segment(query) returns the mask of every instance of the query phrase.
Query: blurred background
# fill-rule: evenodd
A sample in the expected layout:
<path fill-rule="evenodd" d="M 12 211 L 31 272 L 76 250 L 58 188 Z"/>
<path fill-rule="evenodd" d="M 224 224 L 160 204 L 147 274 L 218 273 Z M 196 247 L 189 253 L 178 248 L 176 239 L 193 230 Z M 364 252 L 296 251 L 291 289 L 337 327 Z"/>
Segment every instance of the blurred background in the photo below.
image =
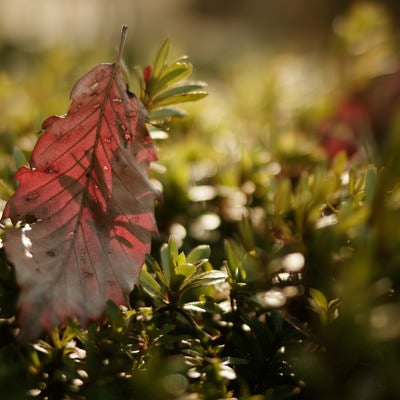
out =
<path fill-rule="evenodd" d="M 338 0 L 328 0 L 323 2 L 316 0 L 303 0 L 299 1 L 285 0 L 277 2 L 258 0 L 249 0 L 245 2 L 238 0 L 227 1 L 219 0 L 116 0 L 112 2 L 105 0 L 88 0 L 84 2 L 76 0 L 39 0 L 32 2 L 25 0 L 16 0 L 12 2 L 1 0 L 0 5 L 0 43 L 4 46 L 8 45 L 21 47 L 31 51 L 60 45 L 73 46 L 79 48 L 99 47 L 106 42 L 114 41 L 122 23 L 130 25 L 131 46 L 142 47 L 150 46 L 154 40 L 159 41 L 167 35 L 172 41 L 194 50 L 193 54 L 205 57 L 233 55 L 239 56 L 259 46 L 271 48 L 282 45 L 294 49 L 323 49 L 331 38 L 332 27 L 336 19 L 360 1 Z M 400 4 L 394 0 L 383 0 L 375 2 L 385 8 L 394 22 L 400 16 Z"/>
<path fill-rule="evenodd" d="M 239 1 L 205 0 L 116 0 L 112 2 L 105 0 L 38 0 L 34 2 L 26 0 L 0 0 L 0 110 L 0 133 L 14 128 L 16 115 L 20 123 L 26 122 L 25 118 L 40 117 L 29 107 L 41 103 L 39 108 L 45 112 L 63 112 L 68 102 L 61 102 L 60 109 L 56 105 L 66 94 L 74 81 L 92 64 L 113 60 L 122 23 L 129 25 L 129 37 L 126 57 L 128 65 L 151 63 L 159 45 L 167 36 L 171 41 L 174 54 L 188 53 L 196 67 L 196 78 L 218 82 L 209 90 L 217 96 L 224 83 L 228 82 L 230 96 L 245 96 L 249 108 L 261 103 L 257 96 L 270 95 L 269 103 L 277 104 L 272 93 L 266 93 L 274 84 L 287 93 L 285 112 L 295 104 L 296 110 L 311 102 L 317 104 L 322 93 L 338 94 L 334 90 L 350 89 L 353 83 L 395 71 L 398 66 L 397 26 L 400 16 L 400 3 L 394 0 L 369 2 L 357 0 L 304 0 L 300 1 L 282 0 L 278 2 L 258 0 Z M 232 93 L 233 80 L 237 81 L 245 93 Z M 223 94 L 222 104 L 231 101 L 227 92 Z M 53 104 L 53 110 L 47 109 L 47 100 Z M 294 91 L 286 91 L 290 87 L 295 87 Z"/>

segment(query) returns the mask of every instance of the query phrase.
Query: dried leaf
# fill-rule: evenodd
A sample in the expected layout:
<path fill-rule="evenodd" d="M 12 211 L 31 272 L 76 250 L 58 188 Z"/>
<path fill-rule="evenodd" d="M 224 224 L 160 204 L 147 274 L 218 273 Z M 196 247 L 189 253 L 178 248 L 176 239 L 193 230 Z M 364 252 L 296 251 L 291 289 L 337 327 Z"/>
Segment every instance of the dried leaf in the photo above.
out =
<path fill-rule="evenodd" d="M 23 227 L 7 229 L 4 245 L 8 259 L 14 264 L 20 291 L 19 304 L 20 340 L 35 339 L 41 332 L 76 316 L 82 325 L 102 315 L 109 299 L 118 304 L 126 304 L 128 294 L 137 282 L 145 255 L 150 249 L 151 235 L 156 229 L 153 212 L 156 193 L 149 181 L 147 175 L 149 163 L 157 158 L 145 124 L 145 112 L 139 100 L 127 88 L 119 60 L 114 64 L 100 64 L 81 78 L 72 89 L 70 107 L 66 115 L 49 117 L 43 124 L 43 133 L 35 146 L 29 166 L 21 168 L 14 177 L 19 183 L 17 190 L 6 206 L 2 219 L 8 218 Z"/>

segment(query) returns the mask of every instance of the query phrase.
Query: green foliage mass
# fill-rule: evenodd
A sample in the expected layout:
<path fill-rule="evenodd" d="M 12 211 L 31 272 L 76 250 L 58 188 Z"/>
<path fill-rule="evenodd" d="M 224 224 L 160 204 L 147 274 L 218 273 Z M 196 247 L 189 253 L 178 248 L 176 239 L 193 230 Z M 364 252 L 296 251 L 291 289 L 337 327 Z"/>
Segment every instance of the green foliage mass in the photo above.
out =
<path fill-rule="evenodd" d="M 185 57 L 168 65 L 168 41 L 163 44 L 151 68 L 136 68 L 137 90 L 149 113 L 149 123 L 155 140 L 170 135 L 169 141 L 157 140 L 160 160 L 151 173 L 155 184 L 163 191 L 164 201 L 156 209 L 160 232 L 140 276 L 140 285 L 131 292 L 131 308 L 120 308 L 109 302 L 106 318 L 82 329 L 75 321 L 56 329 L 29 346 L 20 346 L 16 340 L 16 300 L 18 292 L 13 269 L 7 262 L 2 249 L 0 256 L 0 390 L 10 399 L 142 399 L 213 400 L 235 398 L 248 400 L 321 399 L 363 399 L 380 400 L 400 398 L 398 379 L 400 360 L 400 245 L 399 124 L 394 121 L 382 147 L 371 145 L 373 151 L 350 158 L 343 151 L 330 160 L 314 131 L 337 100 L 331 89 L 344 90 L 338 82 L 357 81 L 357 85 L 380 73 L 365 41 L 375 44 L 374 51 L 395 57 L 395 49 L 389 46 L 387 21 L 379 8 L 359 8 L 340 22 L 331 58 L 318 58 L 319 74 L 308 73 L 314 60 L 293 57 L 262 59 L 222 67 L 219 82 L 211 81 L 211 96 L 204 101 L 186 106 L 189 116 L 176 120 L 186 114 L 172 105 L 205 97 L 203 82 L 178 83 L 190 75 L 193 67 Z M 11 174 L 32 148 L 36 123 L 48 110 L 49 95 L 60 105 L 62 100 L 50 93 L 51 79 L 62 76 L 71 80 L 66 65 L 74 64 L 67 54 L 63 63 L 52 52 L 42 55 L 44 67 L 34 68 L 17 91 L 12 82 L 16 74 L 5 66 L 0 72 L 0 103 L 10 107 L 10 95 L 15 97 L 15 109 L 0 107 L 1 163 L 0 197 L 5 201 L 13 192 Z M 33 82 L 44 82 L 47 99 L 36 97 Z M 344 75 L 334 68 L 337 62 L 347 65 Z"/>

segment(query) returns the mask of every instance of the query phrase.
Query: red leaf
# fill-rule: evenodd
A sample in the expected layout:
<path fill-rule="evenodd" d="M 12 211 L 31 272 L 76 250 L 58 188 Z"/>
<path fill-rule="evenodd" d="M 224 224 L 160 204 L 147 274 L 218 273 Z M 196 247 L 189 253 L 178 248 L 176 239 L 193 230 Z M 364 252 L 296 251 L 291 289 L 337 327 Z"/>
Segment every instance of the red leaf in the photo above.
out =
<path fill-rule="evenodd" d="M 21 168 L 14 178 L 20 182 L 16 192 L 6 205 L 2 219 L 11 218 L 13 223 L 23 222 L 22 229 L 14 228 L 7 230 L 4 245 L 8 259 L 15 265 L 17 280 L 20 287 L 19 306 L 19 319 L 21 327 L 21 340 L 33 340 L 44 330 L 48 330 L 71 317 L 76 317 L 84 325 L 89 320 L 95 319 L 103 314 L 108 298 L 119 304 L 126 304 L 128 294 L 136 283 L 145 255 L 150 249 L 151 234 L 157 229 L 153 214 L 155 191 L 147 179 L 149 163 L 157 158 L 144 122 L 145 113 L 139 100 L 128 90 L 118 61 L 116 64 L 99 64 L 76 83 L 71 93 L 71 105 L 66 115 L 49 117 L 43 124 L 44 132 L 35 146 L 29 167 Z"/>

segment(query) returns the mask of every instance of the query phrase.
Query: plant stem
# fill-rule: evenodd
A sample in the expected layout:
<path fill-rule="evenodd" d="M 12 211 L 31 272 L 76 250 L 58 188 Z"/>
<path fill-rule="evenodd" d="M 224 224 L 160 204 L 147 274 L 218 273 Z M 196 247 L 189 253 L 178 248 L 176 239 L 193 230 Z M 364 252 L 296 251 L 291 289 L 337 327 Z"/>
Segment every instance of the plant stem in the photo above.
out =
<path fill-rule="evenodd" d="M 126 40 L 128 27 L 127 25 L 123 25 L 122 27 L 120 43 L 118 53 L 117 62 L 116 60 L 116 65 L 120 65 L 122 61 L 124 51 Z"/>

